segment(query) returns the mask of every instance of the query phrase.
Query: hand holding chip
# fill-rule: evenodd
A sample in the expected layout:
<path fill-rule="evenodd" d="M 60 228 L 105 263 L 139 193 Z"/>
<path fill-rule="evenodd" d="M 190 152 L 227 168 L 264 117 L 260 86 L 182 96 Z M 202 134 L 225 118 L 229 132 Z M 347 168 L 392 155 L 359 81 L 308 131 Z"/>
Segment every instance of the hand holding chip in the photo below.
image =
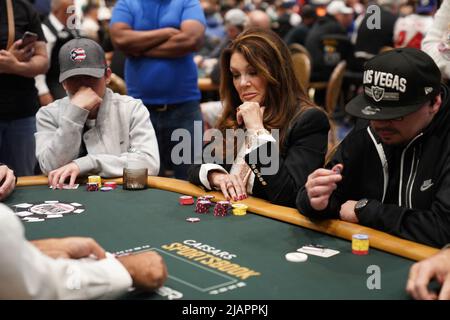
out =
<path fill-rule="evenodd" d="M 343 169 L 343 164 L 336 164 L 331 170 L 325 169 L 318 169 L 309 175 L 305 186 L 312 208 L 318 211 L 324 210 L 328 205 L 330 196 L 337 187 L 337 183 L 343 179 L 341 173 Z"/>

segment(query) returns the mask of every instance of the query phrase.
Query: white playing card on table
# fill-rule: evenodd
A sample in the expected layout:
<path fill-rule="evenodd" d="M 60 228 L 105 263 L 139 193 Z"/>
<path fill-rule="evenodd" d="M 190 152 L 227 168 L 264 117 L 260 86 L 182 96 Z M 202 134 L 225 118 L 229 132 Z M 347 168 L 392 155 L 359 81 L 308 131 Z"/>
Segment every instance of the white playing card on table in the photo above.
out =
<path fill-rule="evenodd" d="M 297 249 L 298 252 L 307 253 L 305 254 L 313 255 L 321 257 L 328 258 L 335 255 L 340 253 L 340 251 L 327 248 L 319 248 L 306 246 L 302 246 L 304 247 Z"/>

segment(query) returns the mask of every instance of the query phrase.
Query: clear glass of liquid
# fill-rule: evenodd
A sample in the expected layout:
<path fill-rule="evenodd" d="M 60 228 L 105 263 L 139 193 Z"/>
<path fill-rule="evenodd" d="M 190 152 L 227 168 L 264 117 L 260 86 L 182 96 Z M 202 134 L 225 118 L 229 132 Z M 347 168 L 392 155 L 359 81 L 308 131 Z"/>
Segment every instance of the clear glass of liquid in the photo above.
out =
<path fill-rule="evenodd" d="M 143 167 L 142 163 L 138 160 L 139 154 L 137 153 L 129 153 L 127 157 L 127 163 L 123 170 L 123 190 L 142 190 L 147 188 L 147 184 L 148 170 L 147 168 Z"/>

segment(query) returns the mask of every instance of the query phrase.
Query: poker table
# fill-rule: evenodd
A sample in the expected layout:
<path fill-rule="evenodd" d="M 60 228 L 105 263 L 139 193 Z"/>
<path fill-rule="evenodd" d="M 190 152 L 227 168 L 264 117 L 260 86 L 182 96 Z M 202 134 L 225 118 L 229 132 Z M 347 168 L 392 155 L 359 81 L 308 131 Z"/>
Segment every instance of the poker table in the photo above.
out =
<path fill-rule="evenodd" d="M 148 250 L 154 250 L 163 257 L 168 267 L 169 277 L 164 286 L 156 292 L 150 293 L 131 291 L 120 298 L 129 299 L 337 299 L 409 299 L 404 290 L 409 270 L 415 260 L 421 260 L 435 253 L 437 249 L 411 242 L 362 226 L 335 220 L 312 222 L 294 209 L 270 204 L 266 201 L 250 197 L 242 202 L 249 206 L 248 214 L 241 216 L 228 215 L 219 218 L 211 214 L 198 214 L 194 212 L 194 205 L 179 205 L 179 195 L 205 195 L 204 190 L 185 181 L 158 177 L 148 177 L 148 189 L 139 191 L 126 191 L 119 185 L 117 189 L 107 192 L 89 192 L 82 183 L 77 190 L 51 190 L 47 185 L 47 177 L 19 177 L 17 188 L 5 204 L 12 206 L 21 203 L 35 204 L 50 201 L 81 204 L 85 210 L 81 213 L 65 215 L 61 218 L 32 223 L 24 222 L 27 239 L 74 236 L 85 236 L 94 238 L 108 251 L 119 255 Z M 309 255 L 306 262 L 289 262 L 284 255 L 312 242 L 341 252 L 337 255 L 327 258 Z M 351 236 L 356 233 L 364 233 L 370 236 L 370 249 L 368 255 L 356 255 L 351 253 Z M 201 221 L 194 223 L 185 221 L 190 217 L 198 217 Z M 210 192 L 217 200 L 224 199 L 218 192 Z"/>

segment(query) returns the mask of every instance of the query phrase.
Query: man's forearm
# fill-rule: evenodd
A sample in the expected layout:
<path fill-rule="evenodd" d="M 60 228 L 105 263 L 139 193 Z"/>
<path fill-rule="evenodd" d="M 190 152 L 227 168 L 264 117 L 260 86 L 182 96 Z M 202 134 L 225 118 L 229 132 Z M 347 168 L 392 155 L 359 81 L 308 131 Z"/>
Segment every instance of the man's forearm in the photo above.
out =
<path fill-rule="evenodd" d="M 34 55 L 29 62 L 22 62 L 18 63 L 15 74 L 25 77 L 32 78 L 40 74 L 44 74 L 47 72 L 49 65 L 47 57 L 38 55 Z"/>
<path fill-rule="evenodd" d="M 168 28 L 159 29 L 148 31 L 122 30 L 113 33 L 113 42 L 119 49 L 123 51 L 128 55 L 137 56 L 142 55 L 142 53 L 160 45 L 169 39 L 176 31 L 176 29 Z"/>
<path fill-rule="evenodd" d="M 161 58 L 176 58 L 181 57 L 195 51 L 199 50 L 203 42 L 203 38 L 197 38 L 189 35 L 185 33 L 181 33 L 172 37 L 167 41 L 149 50 L 145 51 L 143 55 L 148 57 Z"/>

